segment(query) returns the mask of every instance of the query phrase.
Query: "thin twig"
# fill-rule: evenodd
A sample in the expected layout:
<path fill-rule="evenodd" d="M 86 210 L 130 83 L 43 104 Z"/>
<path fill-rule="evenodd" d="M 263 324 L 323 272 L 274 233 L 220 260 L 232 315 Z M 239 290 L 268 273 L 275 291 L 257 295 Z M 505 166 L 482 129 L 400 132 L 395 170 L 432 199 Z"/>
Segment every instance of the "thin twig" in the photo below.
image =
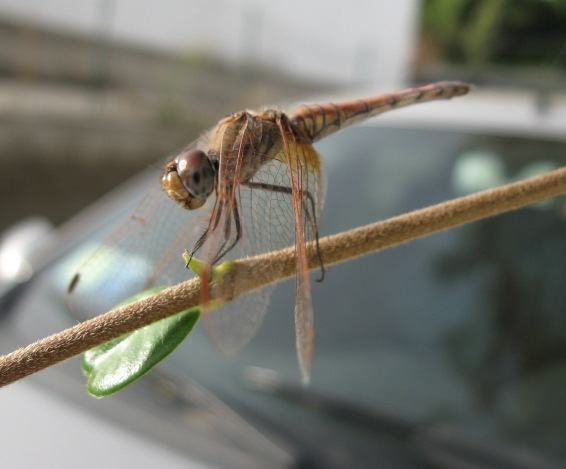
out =
<path fill-rule="evenodd" d="M 544 175 L 491 190 L 453 200 L 329 237 L 320 240 L 320 249 L 325 265 L 331 265 L 460 225 L 522 207 L 566 193 L 566 167 Z M 198 305 L 200 297 L 200 279 L 192 279 L 155 295 L 77 325 L 27 346 L 0 358 L 0 386 L 4 386 L 104 343 L 181 311 Z M 237 261 L 234 276 L 222 286 L 225 297 L 235 297 L 295 275 L 294 248 L 287 249 L 243 260 Z M 319 265 L 313 251 L 313 258 L 308 261 L 315 268 Z M 267 278 L 275 271 L 281 272 L 277 278 Z M 283 268 L 273 269 L 274 263 Z"/>

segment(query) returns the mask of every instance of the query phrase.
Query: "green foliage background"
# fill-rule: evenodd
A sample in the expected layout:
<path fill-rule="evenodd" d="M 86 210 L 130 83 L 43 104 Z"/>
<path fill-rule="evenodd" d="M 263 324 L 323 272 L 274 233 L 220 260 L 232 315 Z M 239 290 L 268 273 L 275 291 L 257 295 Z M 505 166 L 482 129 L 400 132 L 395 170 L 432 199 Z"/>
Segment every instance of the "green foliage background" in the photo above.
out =
<path fill-rule="evenodd" d="M 564 67 L 566 63 L 566 0 L 423 0 L 422 32 L 440 54 L 443 60 L 473 66 L 484 66 L 495 63 L 502 64 L 512 64 L 554 66 Z"/>

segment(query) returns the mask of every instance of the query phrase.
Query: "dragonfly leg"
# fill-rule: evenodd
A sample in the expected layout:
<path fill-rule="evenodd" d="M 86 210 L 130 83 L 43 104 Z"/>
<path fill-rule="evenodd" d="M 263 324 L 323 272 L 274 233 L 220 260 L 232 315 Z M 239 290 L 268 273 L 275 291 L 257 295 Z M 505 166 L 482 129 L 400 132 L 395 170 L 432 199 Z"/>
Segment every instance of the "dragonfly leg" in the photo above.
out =
<path fill-rule="evenodd" d="M 321 255 L 319 243 L 319 237 L 318 228 L 315 231 L 315 243 L 317 256 L 321 270 L 321 274 L 320 278 L 316 279 L 317 282 L 323 282 L 326 270 L 324 266 L 323 261 Z M 310 220 L 310 217 L 307 209 L 307 215 L 312 226 L 317 226 L 316 218 L 316 214 L 314 210 L 314 201 L 311 194 L 307 191 L 307 195 L 312 205 L 313 216 L 314 220 Z"/>
<path fill-rule="evenodd" d="M 187 268 L 194 255 L 203 245 L 208 237 L 210 232 L 214 231 L 217 227 L 220 221 L 222 211 L 225 205 L 225 202 L 218 202 L 222 205 L 215 211 L 216 215 L 214 218 L 214 224 L 212 216 L 206 229 L 199 238 L 194 245 L 190 253 L 187 263 Z"/>
<path fill-rule="evenodd" d="M 209 230 L 209 228 L 207 228 L 199 238 L 196 242 L 191 251 L 188 259 L 186 265 L 187 269 L 189 266 L 189 264 L 193 257 L 196 252 L 203 245 L 207 238 Z"/>
<path fill-rule="evenodd" d="M 234 244 L 231 245 L 230 248 L 225 250 L 225 247 L 227 243 L 231 233 L 231 219 L 229 215 L 224 226 L 224 239 L 222 243 L 218 249 L 214 259 L 213 264 L 215 264 L 225 255 L 233 248 Z"/>
<path fill-rule="evenodd" d="M 323 282 L 326 270 L 324 266 L 323 261 L 321 255 L 319 243 L 319 237 L 318 228 L 314 229 L 315 238 L 315 242 L 316 252 L 320 267 L 321 271 L 321 277 L 315 280 L 318 282 Z M 314 199 L 308 190 L 306 193 L 312 207 L 312 220 L 309 212 L 305 206 L 305 211 L 310 224 L 314 227 L 318 227 L 315 210 Z"/>
<path fill-rule="evenodd" d="M 315 237 L 315 244 L 317 256 L 321 271 L 321 277 L 316 282 L 322 282 L 326 272 L 320 251 L 319 242 L 319 237 L 316 217 L 315 202 L 312 194 L 308 191 L 306 191 L 307 198 L 309 199 L 311 206 L 313 220 L 311 218 L 307 209 L 306 211 L 309 222 L 314 229 Z M 292 187 L 281 186 L 265 183 L 247 181 L 240 183 L 243 185 L 252 189 L 259 189 L 289 194 L 292 194 Z"/>
<path fill-rule="evenodd" d="M 234 240 L 226 249 L 226 245 L 230 237 L 231 233 L 231 223 L 229 218 L 225 226 L 225 232 L 224 241 L 222 245 L 219 250 L 214 262 L 215 265 L 218 261 L 232 250 L 240 240 L 242 236 L 241 222 L 238 208 L 235 200 L 232 208 L 232 212 L 234 217 L 234 222 L 236 226 L 236 236 Z"/>

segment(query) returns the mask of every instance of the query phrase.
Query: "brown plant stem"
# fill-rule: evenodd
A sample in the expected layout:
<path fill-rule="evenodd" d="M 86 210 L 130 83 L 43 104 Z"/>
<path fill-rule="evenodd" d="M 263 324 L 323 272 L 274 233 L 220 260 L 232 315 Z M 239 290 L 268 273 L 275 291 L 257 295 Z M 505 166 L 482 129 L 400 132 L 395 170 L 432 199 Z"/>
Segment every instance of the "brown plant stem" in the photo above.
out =
<path fill-rule="evenodd" d="M 434 233 L 525 206 L 566 193 L 566 167 L 547 174 L 418 210 L 386 220 L 321 239 L 320 248 L 324 264 L 328 266 Z M 61 332 L 40 340 L 0 358 L 0 386 L 4 386 L 104 343 L 181 311 L 198 305 L 200 297 L 200 279 L 192 279 L 152 296 L 84 322 Z M 236 297 L 245 293 L 285 279 L 295 275 L 294 248 L 287 249 L 235 262 L 236 268 L 234 277 L 221 286 L 224 297 Z M 283 266 L 277 278 L 267 278 L 267 273 L 272 271 L 273 262 Z M 317 259 L 313 257 L 308 263 L 314 268 L 318 267 Z"/>

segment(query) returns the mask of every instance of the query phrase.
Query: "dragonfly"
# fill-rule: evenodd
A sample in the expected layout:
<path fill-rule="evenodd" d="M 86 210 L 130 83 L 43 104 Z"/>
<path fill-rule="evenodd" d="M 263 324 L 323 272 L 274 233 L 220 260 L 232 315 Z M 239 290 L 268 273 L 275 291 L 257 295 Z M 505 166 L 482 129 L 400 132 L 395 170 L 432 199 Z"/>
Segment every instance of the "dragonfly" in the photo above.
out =
<path fill-rule="evenodd" d="M 297 355 L 303 381 L 307 382 L 310 376 L 314 345 L 314 326 L 309 269 L 319 267 L 321 271 L 320 280 L 324 277 L 324 258 L 318 247 L 318 235 L 326 189 L 326 176 L 323 161 L 312 144 L 343 128 L 390 110 L 414 104 L 465 95 L 471 86 L 460 82 L 442 82 L 350 102 L 303 105 L 291 114 L 269 108 L 257 112 L 244 111 L 229 115 L 167 162 L 160 180 L 156 182 L 126 222 L 95 253 L 76 274 L 68 290 L 75 310 L 88 317 L 105 312 L 129 296 L 156 285 L 172 285 L 189 279 L 191 274 L 181 256 L 184 251 L 212 266 L 229 259 L 242 259 L 294 246 L 296 261 L 295 321 Z M 274 285 L 237 297 L 222 307 L 205 310 L 210 298 L 210 288 L 201 287 L 205 324 L 212 343 L 224 354 L 231 355 L 243 348 L 256 333 L 265 315 Z M 310 266 L 307 259 L 317 259 L 317 266 Z"/>

